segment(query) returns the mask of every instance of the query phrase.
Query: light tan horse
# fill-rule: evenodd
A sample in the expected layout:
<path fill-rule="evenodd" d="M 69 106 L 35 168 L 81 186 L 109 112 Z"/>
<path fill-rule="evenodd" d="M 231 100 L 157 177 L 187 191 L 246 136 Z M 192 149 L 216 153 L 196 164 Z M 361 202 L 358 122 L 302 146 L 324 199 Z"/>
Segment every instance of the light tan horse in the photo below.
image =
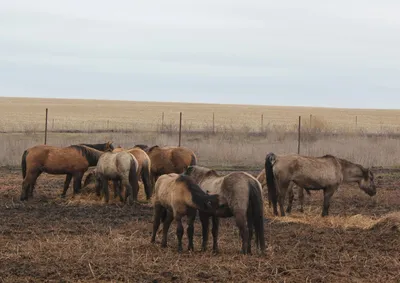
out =
<path fill-rule="evenodd" d="M 137 174 L 138 174 L 138 178 L 143 184 L 146 197 L 148 201 L 151 197 L 152 193 L 151 178 L 151 161 L 148 155 L 145 151 L 138 147 L 128 148 L 130 149 L 125 149 L 120 146 L 117 146 L 113 151 L 113 152 L 117 152 L 126 151 L 132 154 L 136 159 L 138 163 Z"/>
<path fill-rule="evenodd" d="M 289 213 L 291 212 L 294 198 L 294 189 L 297 188 L 298 190 L 298 196 L 300 204 L 300 208 L 299 210 L 300 212 L 304 212 L 304 189 L 296 185 L 295 183 L 291 182 L 288 187 L 289 203 L 286 209 L 286 212 Z M 265 168 L 261 170 L 261 172 L 257 175 L 257 179 L 261 184 L 263 188 L 263 192 L 267 194 L 268 196 L 268 202 L 270 208 L 271 206 L 271 201 L 270 197 L 268 193 L 267 182 L 265 171 Z M 309 190 L 305 192 L 310 195 L 310 194 Z"/>
<path fill-rule="evenodd" d="M 277 203 L 279 203 L 281 216 L 285 215 L 283 208 L 286 192 L 290 183 L 293 182 L 307 191 L 312 190 L 324 190 L 324 199 L 322 212 L 322 216 L 327 216 L 329 211 L 330 199 L 339 186 L 343 183 L 357 182 L 361 190 L 370 196 L 376 195 L 376 187 L 374 183 L 374 176 L 371 170 L 360 165 L 331 155 L 325 155 L 321 157 L 316 157 L 304 156 L 295 154 L 278 156 L 273 153 L 269 153 L 266 157 L 265 164 L 265 169 L 267 173 L 267 180 L 268 192 L 271 198 L 275 215 L 277 215 Z"/>
<path fill-rule="evenodd" d="M 189 166 L 185 172 L 185 174 L 192 177 L 201 188 L 211 194 L 218 194 L 220 207 L 214 215 L 199 211 L 200 218 L 202 223 L 203 233 L 203 241 L 202 246 L 205 251 L 207 247 L 209 219 L 212 215 L 213 219 L 213 226 L 212 230 L 213 238 L 213 251 L 218 253 L 218 230 L 219 222 L 218 217 L 235 217 L 237 227 L 239 228 L 242 241 L 242 247 L 241 252 L 244 254 L 251 253 L 251 244 L 254 226 L 256 239 L 256 245 L 263 254 L 265 249 L 264 230 L 263 199 L 261 185 L 256 178 L 245 172 L 234 172 L 221 177 L 215 170 L 199 166 Z"/>
<path fill-rule="evenodd" d="M 154 194 L 152 199 L 154 208 L 153 231 L 151 241 L 154 244 L 157 231 L 159 227 L 161 220 L 163 221 L 163 237 L 161 247 L 167 247 L 167 238 L 168 232 L 171 222 L 175 219 L 177 226 L 178 252 L 182 252 L 182 239 L 184 232 L 182 222 L 182 218 L 187 214 L 188 224 L 187 232 L 189 241 L 188 246 L 188 250 L 194 250 L 193 242 L 194 224 L 197 210 L 211 212 L 215 212 L 218 207 L 218 195 L 209 195 L 202 190 L 194 181 L 191 177 L 184 175 L 180 175 L 173 173 L 160 176 L 156 182 Z"/>
<path fill-rule="evenodd" d="M 114 182 L 114 186 L 120 186 L 115 182 L 120 180 L 121 186 L 125 186 L 125 202 L 129 197 L 129 205 L 136 201 L 139 187 L 138 182 L 137 171 L 138 163 L 134 156 L 127 152 L 123 151 L 121 152 L 105 152 L 99 159 L 95 170 L 96 182 L 96 194 L 100 196 L 100 190 L 101 188 L 105 196 L 105 202 L 108 203 L 109 199 L 108 181 L 111 180 Z M 120 195 L 121 201 L 123 197 Z M 118 188 L 120 193 L 121 188 Z"/>

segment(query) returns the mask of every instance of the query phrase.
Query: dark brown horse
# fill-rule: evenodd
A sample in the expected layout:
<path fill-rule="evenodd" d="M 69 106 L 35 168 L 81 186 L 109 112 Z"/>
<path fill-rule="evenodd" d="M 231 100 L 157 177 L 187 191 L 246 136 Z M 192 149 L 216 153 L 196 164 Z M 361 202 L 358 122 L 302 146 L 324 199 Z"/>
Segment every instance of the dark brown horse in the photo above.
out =
<path fill-rule="evenodd" d="M 195 154 L 191 149 L 184 147 L 169 146 L 160 147 L 156 145 L 148 149 L 147 153 L 151 161 L 151 168 L 152 188 L 160 175 L 164 174 L 175 173 L 179 174 L 184 172 L 188 166 L 195 165 L 197 164 L 197 158 Z"/>
<path fill-rule="evenodd" d="M 93 144 L 85 144 L 83 143 L 78 145 L 85 145 L 85 146 L 93 148 L 98 150 L 101 151 L 105 152 L 106 151 L 110 151 L 114 150 L 114 146 L 112 144 L 113 142 L 111 141 L 109 141 L 105 143 Z"/>
<path fill-rule="evenodd" d="M 271 197 L 275 216 L 278 215 L 277 206 L 279 202 L 281 216 L 285 215 L 283 207 L 287 190 L 291 182 L 293 182 L 307 191 L 312 190 L 323 190 L 324 194 L 324 198 L 322 216 L 327 216 L 330 204 L 330 199 L 334 193 L 342 183 L 356 182 L 363 191 L 370 196 L 376 195 L 376 187 L 374 183 L 374 176 L 371 170 L 360 165 L 331 155 L 326 155 L 319 157 L 304 156 L 295 154 L 278 156 L 273 153 L 269 153 L 266 157 L 265 164 L 265 169 L 267 173 L 267 179 L 268 193 Z"/>
<path fill-rule="evenodd" d="M 58 147 L 46 145 L 37 145 L 24 151 L 21 164 L 23 179 L 20 200 L 27 200 L 29 196 L 32 196 L 34 187 L 37 179 L 43 172 L 56 175 L 63 174 L 67 175 L 64 184 L 64 188 L 61 197 L 65 197 L 67 191 L 72 178 L 74 178 L 74 194 L 79 193 L 81 188 L 81 181 L 84 174 L 90 166 L 96 166 L 99 158 L 104 152 L 82 145 L 73 145 L 66 147 Z"/>

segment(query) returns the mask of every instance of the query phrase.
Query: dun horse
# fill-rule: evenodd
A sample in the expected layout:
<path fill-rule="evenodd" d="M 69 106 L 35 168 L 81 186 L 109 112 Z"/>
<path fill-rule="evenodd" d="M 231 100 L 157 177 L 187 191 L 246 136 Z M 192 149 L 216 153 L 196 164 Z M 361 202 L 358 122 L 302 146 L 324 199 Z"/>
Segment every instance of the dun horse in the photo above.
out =
<path fill-rule="evenodd" d="M 122 147 L 118 147 L 113 150 L 113 152 L 120 152 L 125 150 L 126 151 L 132 154 L 136 159 L 138 163 L 137 174 L 140 182 L 140 179 L 143 183 L 146 196 L 147 200 L 149 200 L 152 194 L 151 181 L 151 174 L 150 170 L 151 166 L 151 162 L 149 157 L 145 151 L 141 149 L 136 147 L 124 150 Z"/>
<path fill-rule="evenodd" d="M 321 157 L 313 157 L 297 155 L 286 155 L 278 156 L 273 153 L 269 153 L 266 157 L 265 164 L 265 169 L 267 173 L 267 180 L 268 192 L 271 198 L 275 215 L 278 215 L 277 206 L 277 202 L 279 203 L 281 216 L 285 215 L 283 208 L 286 192 L 290 183 L 293 182 L 307 191 L 312 190 L 323 190 L 324 194 L 324 199 L 322 212 L 322 216 L 327 216 L 329 209 L 331 197 L 342 183 L 357 182 L 359 186 L 364 192 L 370 196 L 376 195 L 376 187 L 374 183 L 374 176 L 371 170 L 360 165 L 331 155 L 325 155 Z"/>
<path fill-rule="evenodd" d="M 197 162 L 197 158 L 194 152 L 188 148 L 184 147 L 178 147 L 172 146 L 160 147 L 156 145 L 147 150 L 147 153 L 151 161 L 151 172 L 152 184 L 154 185 L 158 178 L 160 176 L 164 174 L 175 173 L 179 174 L 184 172 L 187 167 L 191 165 L 195 165 Z"/>
<path fill-rule="evenodd" d="M 298 190 L 298 196 L 300 203 L 300 207 L 299 211 L 304 213 L 304 189 L 296 185 L 295 183 L 291 182 L 288 187 L 289 201 L 289 203 L 286 210 L 287 213 L 290 213 L 292 209 L 292 206 L 294 198 L 294 193 L 293 191 L 297 186 Z M 267 193 L 268 197 L 268 202 L 270 208 L 271 206 L 271 202 L 270 195 L 266 192 L 268 192 L 267 185 L 267 181 L 265 172 L 265 168 L 257 175 L 257 180 L 261 183 L 264 193 Z M 307 194 L 309 194 L 310 196 L 310 192 L 306 189 Z"/>
<path fill-rule="evenodd" d="M 117 188 L 121 201 L 123 201 L 122 195 L 120 194 L 121 190 L 118 181 L 120 181 L 121 185 L 125 187 L 125 202 L 130 195 L 129 201 L 130 204 L 137 200 L 137 195 L 139 187 L 137 173 L 138 162 L 134 156 L 127 152 L 124 151 L 120 152 L 105 152 L 99 159 L 95 170 L 96 182 L 96 192 L 99 197 L 101 188 L 105 197 L 105 202 L 108 203 L 109 199 L 108 181 L 111 180 L 114 182 L 114 187 Z"/>
<path fill-rule="evenodd" d="M 176 233 L 178 241 L 178 252 L 182 252 L 182 238 L 184 233 L 184 229 L 182 223 L 182 218 L 187 214 L 188 224 L 187 232 L 188 238 L 188 250 L 194 250 L 193 242 L 194 224 L 197 210 L 208 212 L 215 212 L 218 207 L 218 195 L 209 195 L 202 190 L 194 181 L 191 177 L 184 175 L 180 175 L 172 173 L 160 176 L 156 182 L 153 198 L 154 213 L 153 226 L 153 231 L 151 241 L 154 244 L 157 231 L 160 225 L 161 219 L 163 222 L 163 236 L 161 246 L 166 248 L 167 244 L 167 238 L 168 232 L 171 222 L 175 219 L 177 226 Z"/>
<path fill-rule="evenodd" d="M 224 176 L 220 176 L 216 171 L 204 167 L 196 166 L 189 166 L 184 174 L 191 176 L 200 187 L 211 194 L 218 194 L 220 207 L 214 215 L 203 212 L 199 212 L 203 231 L 203 239 L 202 248 L 206 250 L 208 238 L 209 222 L 210 215 L 212 216 L 213 224 L 212 230 L 213 238 L 213 251 L 218 253 L 218 232 L 219 222 L 218 217 L 235 217 L 236 223 L 239 229 L 242 240 L 242 254 L 251 253 L 251 244 L 253 232 L 253 227 L 255 228 L 256 244 L 263 254 L 265 249 L 263 204 L 262 189 L 261 185 L 256 178 L 245 172 L 234 172 Z"/>
<path fill-rule="evenodd" d="M 61 197 L 65 197 L 67 191 L 72 178 L 74 178 L 73 187 L 74 185 L 74 194 L 79 193 L 81 188 L 81 181 L 84 174 L 90 166 L 96 166 L 98 160 L 103 153 L 104 152 L 82 145 L 73 145 L 66 147 L 58 147 L 46 145 L 39 145 L 26 149 L 23 154 L 21 163 L 23 179 L 20 200 L 27 200 L 29 196 L 32 196 L 35 184 L 37 179 L 43 172 L 57 175 L 62 174 L 66 174 L 66 179 L 64 183 L 64 188 Z"/>

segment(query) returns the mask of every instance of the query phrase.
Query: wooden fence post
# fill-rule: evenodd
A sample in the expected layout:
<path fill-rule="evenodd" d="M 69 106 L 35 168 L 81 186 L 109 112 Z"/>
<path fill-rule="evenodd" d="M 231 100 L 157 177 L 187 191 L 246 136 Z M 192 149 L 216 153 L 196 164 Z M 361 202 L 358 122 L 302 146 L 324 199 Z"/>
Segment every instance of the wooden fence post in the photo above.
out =
<path fill-rule="evenodd" d="M 47 133 L 48 117 L 48 108 L 46 108 L 45 123 L 45 134 L 44 143 L 46 146 L 47 142 Z"/>
<path fill-rule="evenodd" d="M 215 134 L 215 114 L 213 111 L 213 120 L 212 121 L 213 125 L 212 123 L 213 127 L 212 125 L 213 129 L 213 134 Z"/>
<path fill-rule="evenodd" d="M 161 128 L 161 131 L 165 130 L 164 129 L 164 112 L 162 112 Z"/>
<path fill-rule="evenodd" d="M 300 141 L 301 137 L 301 116 L 299 116 L 298 129 L 298 154 L 300 154 L 300 149 L 301 139 Z"/>
<path fill-rule="evenodd" d="M 263 120 L 263 114 L 261 114 L 261 134 L 264 130 L 263 123 L 264 118 Z"/>
<path fill-rule="evenodd" d="M 182 112 L 180 112 L 180 116 L 179 129 L 179 145 L 178 145 L 180 148 L 181 144 L 181 138 L 182 124 Z"/>

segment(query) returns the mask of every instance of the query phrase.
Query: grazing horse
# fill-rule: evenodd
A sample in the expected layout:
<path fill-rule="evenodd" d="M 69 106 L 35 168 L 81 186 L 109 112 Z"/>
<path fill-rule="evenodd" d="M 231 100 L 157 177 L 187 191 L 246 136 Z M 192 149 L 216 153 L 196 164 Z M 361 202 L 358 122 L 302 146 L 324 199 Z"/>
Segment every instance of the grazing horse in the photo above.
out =
<path fill-rule="evenodd" d="M 291 182 L 289 185 L 288 189 L 289 199 L 289 203 L 286 210 L 287 213 L 290 213 L 292 209 L 292 205 L 294 198 L 294 194 L 293 190 L 296 186 L 298 189 L 298 195 L 300 203 L 300 207 L 299 211 L 304 213 L 304 207 L 303 209 L 304 201 L 304 189 L 296 185 L 295 183 Z M 264 189 L 267 185 L 267 181 L 265 172 L 265 168 L 261 170 L 261 171 L 256 178 L 261 184 L 263 188 L 263 191 L 266 193 L 268 192 L 268 189 Z M 271 206 L 271 200 L 269 194 L 268 195 L 268 202 L 270 208 Z M 307 194 L 310 195 L 310 191 L 306 190 Z"/>
<path fill-rule="evenodd" d="M 110 151 L 114 150 L 114 146 L 112 144 L 113 142 L 111 141 L 106 142 L 108 143 L 92 144 L 85 144 L 83 143 L 78 145 L 85 145 L 85 146 L 93 148 L 98 150 L 101 151 L 105 152 L 106 151 Z"/>
<path fill-rule="evenodd" d="M 331 155 L 325 155 L 321 157 L 316 157 L 304 156 L 295 154 L 278 156 L 273 153 L 269 153 L 266 157 L 265 164 L 265 169 L 267 173 L 267 180 L 268 192 L 271 198 L 275 215 L 278 215 L 277 206 L 277 202 L 279 203 L 281 216 L 285 215 L 283 208 L 286 192 L 290 183 L 293 182 L 300 187 L 305 188 L 306 191 L 313 190 L 323 190 L 324 196 L 322 216 L 327 216 L 330 204 L 330 199 L 339 186 L 343 183 L 357 182 L 361 190 L 370 196 L 376 195 L 376 187 L 374 183 L 374 176 L 371 170 L 360 165 Z"/>
<path fill-rule="evenodd" d="M 138 162 L 134 156 L 127 152 L 123 151 L 121 152 L 105 152 L 99 159 L 95 170 L 96 186 L 96 193 L 99 197 L 101 187 L 105 197 L 105 202 L 108 203 L 109 199 L 108 181 L 111 180 L 114 182 L 114 187 L 118 187 L 117 190 L 122 191 L 117 182 L 120 181 L 121 185 L 125 187 L 125 202 L 131 195 L 129 203 L 130 204 L 137 200 L 137 195 L 139 187 L 137 173 Z M 119 193 L 121 201 L 123 201 L 122 195 Z"/>
<path fill-rule="evenodd" d="M 84 174 L 90 166 L 96 166 L 98 160 L 103 153 L 104 152 L 82 145 L 73 145 L 66 147 L 58 147 L 47 145 L 37 145 L 25 150 L 23 154 L 21 163 L 23 180 L 22 185 L 21 200 L 27 200 L 29 196 L 32 196 L 35 184 L 37 179 L 43 172 L 56 175 L 62 174 L 66 174 L 66 179 L 64 183 L 64 188 L 61 197 L 65 197 L 67 191 L 72 178 L 74 178 L 73 187 L 74 185 L 74 194 L 79 193 L 81 188 L 81 181 Z"/>
<path fill-rule="evenodd" d="M 189 166 L 184 174 L 191 176 L 201 188 L 211 194 L 219 194 L 219 208 L 215 214 L 206 213 L 199 211 L 203 232 L 203 236 L 202 249 L 206 250 L 208 238 L 209 224 L 209 219 L 212 215 L 213 225 L 212 229 L 213 239 L 213 252 L 218 253 L 218 232 L 219 222 L 218 217 L 235 217 L 236 223 L 239 229 L 242 240 L 242 247 L 241 252 L 244 254 L 251 253 L 251 244 L 254 226 L 256 239 L 256 245 L 263 254 L 265 249 L 262 186 L 254 177 L 247 173 L 243 172 L 234 172 L 221 177 L 215 170 L 197 166 Z"/>
<path fill-rule="evenodd" d="M 153 230 L 151 241 L 154 244 L 157 231 L 160 225 L 161 219 L 163 222 L 163 236 L 161 246 L 166 248 L 167 244 L 167 238 L 168 232 L 171 222 L 175 219 L 177 226 L 176 232 L 178 241 L 178 252 L 182 252 L 182 238 L 184 233 L 184 229 L 182 223 L 182 219 L 186 214 L 188 226 L 187 230 L 188 238 L 188 250 L 194 250 L 193 244 L 194 224 L 197 210 L 214 213 L 218 207 L 218 195 L 209 195 L 202 190 L 194 181 L 191 177 L 180 174 L 172 173 L 160 176 L 156 182 L 154 193 L 152 200 L 154 209 Z"/>
<path fill-rule="evenodd" d="M 191 149 L 184 147 L 169 146 L 161 147 L 156 145 L 148 149 L 147 153 L 151 161 L 151 173 L 152 185 L 154 186 L 155 182 L 157 181 L 158 177 L 164 174 L 175 173 L 179 174 L 184 172 L 188 166 L 197 164 L 197 158 L 195 154 Z"/>
<path fill-rule="evenodd" d="M 113 150 L 113 152 L 117 152 L 126 151 L 132 154 L 136 159 L 138 163 L 137 173 L 138 175 L 139 181 L 141 180 L 143 182 L 145 194 L 146 194 L 146 199 L 148 200 L 150 199 L 152 194 L 151 181 L 151 174 L 150 170 L 151 166 L 151 162 L 149 157 L 145 151 L 137 147 L 132 148 L 128 149 L 123 149 L 123 148 L 119 146 Z"/>

